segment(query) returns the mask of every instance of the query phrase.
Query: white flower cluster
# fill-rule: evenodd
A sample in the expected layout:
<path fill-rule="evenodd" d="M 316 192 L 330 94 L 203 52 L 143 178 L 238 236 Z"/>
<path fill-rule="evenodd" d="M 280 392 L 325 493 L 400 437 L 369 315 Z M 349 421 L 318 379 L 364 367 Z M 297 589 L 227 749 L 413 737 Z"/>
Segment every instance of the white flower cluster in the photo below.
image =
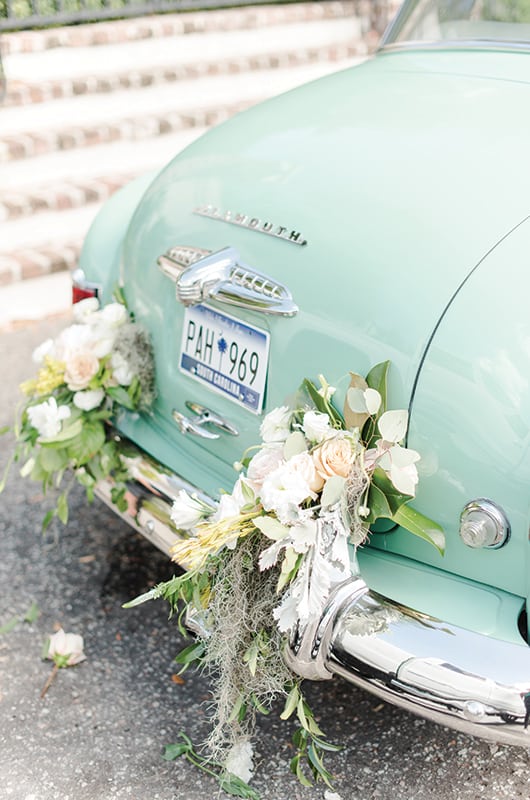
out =
<path fill-rule="evenodd" d="M 275 613 L 280 631 L 288 630 L 299 620 L 306 621 L 320 611 L 331 587 L 349 576 L 348 529 L 340 525 L 336 509 L 353 469 L 364 476 L 363 485 L 368 487 L 375 468 L 382 468 L 398 492 L 413 496 L 418 479 L 415 462 L 419 459 L 419 454 L 400 445 L 406 433 L 408 418 L 407 411 L 387 411 L 380 416 L 377 423 L 380 437 L 369 450 L 361 443 L 359 429 L 346 430 L 334 428 L 329 415 L 312 409 L 295 413 L 285 405 L 271 411 L 264 419 L 260 429 L 263 444 L 248 464 L 246 474 L 239 477 L 231 494 L 224 495 L 216 512 L 200 500 L 181 491 L 173 506 L 172 518 L 177 528 L 194 531 L 206 520 L 211 524 L 230 517 L 235 519 L 243 513 L 243 508 L 257 510 L 253 523 L 271 542 L 261 553 L 258 566 L 263 572 L 281 561 L 286 585 L 298 562 L 298 576 Z M 353 400 L 362 412 L 375 418 L 383 399 L 375 389 L 364 389 Z M 356 513 L 361 518 L 369 516 L 370 510 L 361 500 L 367 496 L 367 490 L 360 499 Z M 330 530 L 333 546 L 329 547 Z"/>
<path fill-rule="evenodd" d="M 74 305 L 73 312 L 75 322 L 61 332 L 55 340 L 49 338 L 33 352 L 33 361 L 41 366 L 49 359 L 64 364 L 64 382 L 73 395 L 72 401 L 74 406 L 83 411 L 90 411 L 100 406 L 105 398 L 105 389 L 101 386 L 89 387 L 100 371 L 102 359 L 106 358 L 111 375 L 108 385 L 129 386 L 134 376 L 130 367 L 121 354 L 113 351 L 120 328 L 128 321 L 128 312 L 122 304 L 112 303 L 100 309 L 98 299 L 88 298 Z M 66 405 L 57 406 L 56 398 L 52 397 L 42 402 L 29 407 L 27 416 L 42 438 L 52 438 L 60 433 L 62 421 L 71 417 L 71 408 Z"/>

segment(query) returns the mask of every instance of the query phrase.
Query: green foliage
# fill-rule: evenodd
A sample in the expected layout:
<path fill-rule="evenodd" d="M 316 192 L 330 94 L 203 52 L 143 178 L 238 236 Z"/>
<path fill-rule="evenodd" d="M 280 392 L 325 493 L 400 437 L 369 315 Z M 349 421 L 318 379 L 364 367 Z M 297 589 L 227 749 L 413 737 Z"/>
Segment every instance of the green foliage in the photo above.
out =
<path fill-rule="evenodd" d="M 240 778 L 233 774 L 226 771 L 223 765 L 212 759 L 205 758 L 197 752 L 188 736 L 180 731 L 179 736 L 181 741 L 165 746 L 161 757 L 168 762 L 183 756 L 193 765 L 217 780 L 221 790 L 232 796 L 243 798 L 247 800 L 260 800 L 259 794 Z"/>

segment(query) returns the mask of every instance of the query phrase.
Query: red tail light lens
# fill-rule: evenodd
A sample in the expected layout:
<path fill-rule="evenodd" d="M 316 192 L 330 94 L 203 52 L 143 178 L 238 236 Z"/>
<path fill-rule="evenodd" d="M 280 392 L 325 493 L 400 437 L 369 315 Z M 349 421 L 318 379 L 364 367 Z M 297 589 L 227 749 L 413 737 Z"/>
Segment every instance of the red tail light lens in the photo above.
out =
<path fill-rule="evenodd" d="M 94 297 L 98 299 L 101 287 L 98 284 L 88 281 L 82 269 L 77 269 L 72 276 L 72 304 L 76 304 L 82 300 Z"/>

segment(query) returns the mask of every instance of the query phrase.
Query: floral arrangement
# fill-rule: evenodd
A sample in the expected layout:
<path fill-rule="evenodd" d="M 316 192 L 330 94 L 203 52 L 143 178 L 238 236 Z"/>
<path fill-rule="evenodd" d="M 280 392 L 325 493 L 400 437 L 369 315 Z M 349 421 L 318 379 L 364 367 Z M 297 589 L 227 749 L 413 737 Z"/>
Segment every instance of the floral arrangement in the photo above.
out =
<path fill-rule="evenodd" d="M 68 518 L 68 494 L 75 479 L 85 487 L 88 496 L 91 500 L 97 481 L 113 476 L 112 500 L 121 511 L 126 507 L 124 479 L 128 476 L 120 460 L 116 443 L 106 435 L 105 425 L 122 409 L 132 411 L 149 408 L 153 400 L 154 375 L 152 351 L 147 333 L 132 320 L 123 302 L 114 302 L 100 308 L 97 298 L 88 298 L 73 306 L 74 323 L 63 330 L 55 340 L 48 339 L 34 351 L 33 360 L 38 366 L 37 376 L 21 385 L 21 389 L 27 398 L 18 423 L 14 427 L 17 442 L 11 461 L 24 461 L 20 474 L 42 482 L 44 492 L 51 488 L 61 489 L 55 507 L 44 516 L 43 529 L 57 516 L 65 524 Z M 61 485 L 68 469 L 71 476 L 65 488 Z M 0 490 L 6 485 L 4 477 Z"/>
<path fill-rule="evenodd" d="M 264 418 L 260 430 L 262 442 L 234 466 L 240 474 L 231 493 L 223 494 L 216 508 L 181 490 L 172 508 L 172 521 L 184 536 L 173 549 L 172 558 L 188 570 L 131 602 L 128 607 L 161 596 L 169 602 L 172 612 L 178 612 L 181 628 L 190 627 L 198 634 L 197 640 L 176 657 L 184 670 L 194 663 L 213 669 L 215 682 L 211 733 L 199 753 L 184 733 L 180 741 L 166 748 L 165 758 L 182 755 L 217 778 L 225 792 L 241 797 L 258 798 L 248 782 L 253 772 L 251 737 L 257 713 L 268 713 L 274 698 L 285 697 L 282 720 L 296 715 L 299 726 L 292 739 L 296 750 L 289 766 L 304 786 L 320 778 L 331 787 L 331 776 L 322 761 L 325 751 L 338 749 L 327 741 L 303 695 L 301 680 L 286 665 L 283 654 L 289 635 L 320 615 L 333 588 L 350 577 L 356 548 L 367 539 L 371 525 L 381 518 L 390 519 L 443 551 L 444 539 L 441 527 L 408 505 L 416 491 L 418 453 L 403 446 L 409 418 L 405 410 L 386 410 L 388 361 L 374 367 L 365 379 L 353 373 L 342 414 L 332 404 L 333 389 L 321 375 L 318 385 L 306 379 L 292 407 L 277 407 Z"/>

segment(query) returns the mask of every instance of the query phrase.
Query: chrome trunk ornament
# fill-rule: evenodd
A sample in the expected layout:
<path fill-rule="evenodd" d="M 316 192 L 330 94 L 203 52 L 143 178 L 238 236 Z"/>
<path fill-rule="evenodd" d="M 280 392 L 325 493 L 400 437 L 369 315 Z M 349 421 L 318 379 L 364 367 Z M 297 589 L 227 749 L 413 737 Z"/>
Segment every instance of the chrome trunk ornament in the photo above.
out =
<path fill-rule="evenodd" d="M 176 299 L 186 306 L 196 305 L 210 298 L 224 303 L 271 315 L 292 317 L 299 311 L 288 288 L 266 275 L 243 263 L 235 249 L 228 247 L 214 253 L 197 248 L 185 247 L 174 247 L 158 258 L 158 266 L 163 273 L 176 283 Z"/>

